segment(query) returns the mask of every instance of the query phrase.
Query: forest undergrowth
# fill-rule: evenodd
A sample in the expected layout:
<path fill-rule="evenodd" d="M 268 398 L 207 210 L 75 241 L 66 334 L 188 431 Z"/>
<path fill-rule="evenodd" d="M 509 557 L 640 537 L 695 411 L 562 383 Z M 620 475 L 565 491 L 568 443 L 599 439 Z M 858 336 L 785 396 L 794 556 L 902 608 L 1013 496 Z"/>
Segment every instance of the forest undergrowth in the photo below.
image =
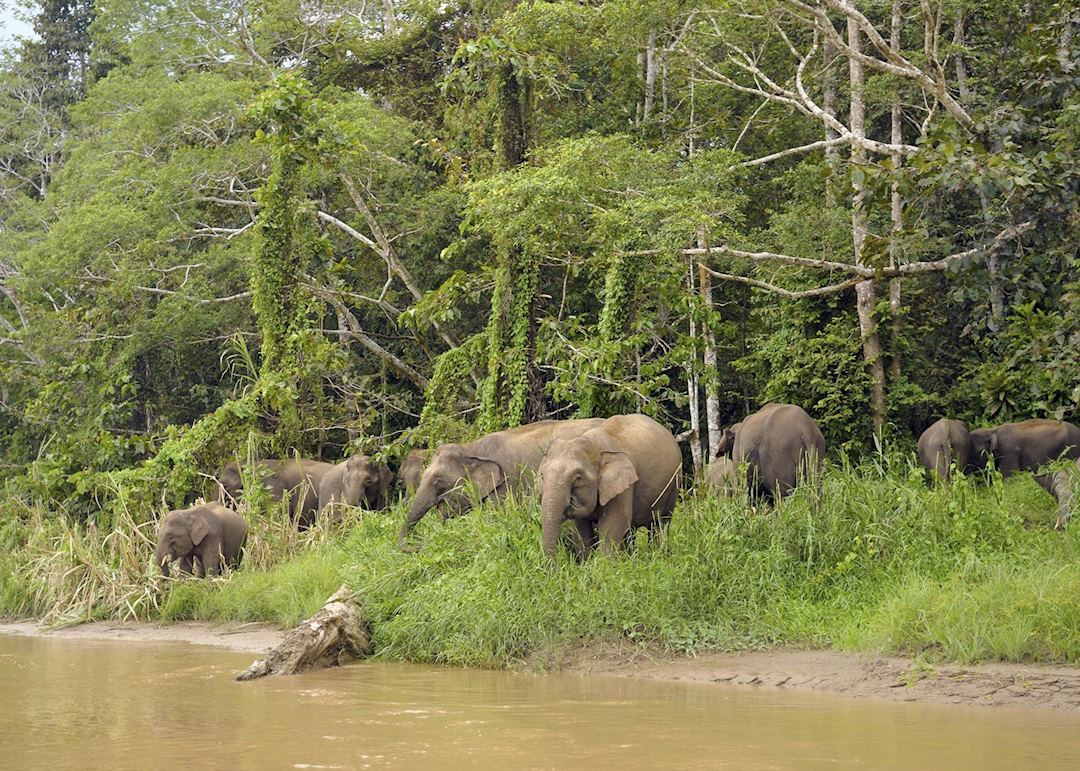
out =
<path fill-rule="evenodd" d="M 356 512 L 344 522 L 299 534 L 287 523 L 280 508 L 248 515 L 252 528 L 242 569 L 210 580 L 162 579 L 152 565 L 154 523 L 131 514 L 107 533 L 27 506 L 5 518 L 0 537 L 0 617 L 33 617 L 58 626 L 93 619 L 266 621 L 288 627 L 316 610 L 344 581 L 356 592 L 372 623 L 378 654 L 382 659 L 489 667 L 519 666 L 526 661 L 554 666 L 568 648 L 597 641 L 625 640 L 678 653 L 791 646 L 889 652 L 960 663 L 994 660 L 1080 663 L 1080 534 L 1053 532 L 1054 503 L 1030 478 L 959 478 L 948 488 L 927 488 L 912 460 L 898 454 L 855 466 L 842 462 L 827 468 L 820 493 L 804 486 L 776 508 L 750 509 L 743 500 L 686 492 L 664 536 L 651 539 L 641 530 L 627 552 L 577 565 L 564 549 L 555 565 L 547 564 L 540 549 L 538 505 L 533 501 L 484 506 L 444 523 L 429 515 L 417 530 L 418 552 L 402 553 L 394 541 L 406 507 L 401 501 L 389 512 Z"/>

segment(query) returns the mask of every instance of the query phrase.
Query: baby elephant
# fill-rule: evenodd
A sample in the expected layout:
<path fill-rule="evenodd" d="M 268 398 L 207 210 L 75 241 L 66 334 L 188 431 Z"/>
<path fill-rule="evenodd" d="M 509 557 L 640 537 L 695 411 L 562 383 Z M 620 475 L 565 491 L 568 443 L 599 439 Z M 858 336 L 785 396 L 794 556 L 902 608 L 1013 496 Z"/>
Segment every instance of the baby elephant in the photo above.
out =
<path fill-rule="evenodd" d="M 738 467 L 730 457 L 719 455 L 705 467 L 704 477 L 705 481 L 719 496 L 729 496 L 738 493 L 742 486 L 738 473 Z"/>
<path fill-rule="evenodd" d="M 170 562 L 178 559 L 180 572 L 186 574 L 207 575 L 220 574 L 223 562 L 235 568 L 241 559 L 241 551 L 246 539 L 248 528 L 246 521 L 237 513 L 216 502 L 210 502 L 185 509 L 172 511 L 163 519 L 159 527 L 155 561 L 165 576 L 170 576 Z"/>
<path fill-rule="evenodd" d="M 394 476 L 387 466 L 373 461 L 365 455 L 357 454 L 337 464 L 324 475 L 318 489 L 319 513 L 320 520 L 334 505 L 361 506 L 370 510 L 377 510 L 385 508 L 387 504 L 387 491 Z"/>

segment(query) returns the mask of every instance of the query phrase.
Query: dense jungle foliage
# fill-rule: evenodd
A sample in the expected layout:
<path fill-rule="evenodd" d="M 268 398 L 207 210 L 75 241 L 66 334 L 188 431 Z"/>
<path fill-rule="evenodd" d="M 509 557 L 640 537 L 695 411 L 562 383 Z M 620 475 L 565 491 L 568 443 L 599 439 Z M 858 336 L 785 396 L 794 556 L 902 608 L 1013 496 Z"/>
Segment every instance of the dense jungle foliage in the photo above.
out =
<path fill-rule="evenodd" d="M 131 597 L 124 552 L 157 514 L 213 492 L 211 475 L 226 459 L 299 454 L 333 460 L 360 450 L 394 461 L 409 450 L 546 417 L 603 416 L 636 410 L 656 416 L 684 440 L 687 470 L 700 468 L 723 425 L 772 400 L 800 404 L 818 421 L 836 458 L 837 522 L 814 524 L 794 500 L 775 533 L 721 504 L 688 503 L 670 541 L 636 551 L 624 579 L 655 610 L 677 602 L 663 579 L 646 589 L 651 561 L 675 549 L 664 575 L 700 575 L 680 621 L 642 634 L 673 644 L 733 644 L 734 639 L 837 641 L 843 636 L 812 614 L 797 632 L 769 634 L 745 623 L 776 575 L 778 599 L 806 592 L 840 603 L 838 587 L 868 565 L 866 609 L 888 596 L 896 620 L 908 599 L 955 578 L 1024 569 L 1073 542 L 1046 544 L 1017 523 L 1040 516 L 1041 492 L 991 489 L 952 504 L 909 479 L 900 458 L 925 426 L 944 414 L 980 425 L 1034 417 L 1080 419 L 1080 173 L 1080 6 L 1073 0 L 878 0 L 540 1 L 37 0 L 33 33 L 0 61 L 0 548 L 31 561 L 62 551 L 70 564 L 111 566 L 115 597 L 86 600 L 26 583 L 45 563 L 0 561 L 0 611 L 62 615 L 61 596 L 83 615 L 161 612 L 160 597 Z M 388 621 L 388 646 L 421 646 L 405 656 L 484 664 L 519 657 L 551 635 L 572 636 L 573 619 L 522 615 L 509 649 L 468 656 L 429 649 L 393 584 L 435 587 L 428 572 L 484 554 L 534 561 L 538 544 L 514 558 L 508 546 L 530 521 L 527 507 L 500 534 L 476 520 L 458 558 L 443 548 L 407 564 L 361 536 L 394 526 L 367 519 L 347 538 L 325 533 L 327 549 L 304 551 L 298 537 L 265 523 L 286 570 L 311 577 L 305 599 L 252 615 L 290 621 L 355 563 L 390 576 L 356 578 Z M 630 607 L 604 610 L 580 629 L 633 634 Z M 194 615 L 206 589 L 188 587 L 167 602 L 169 615 Z M 728 546 L 699 564 L 703 522 Z M 279 570 L 256 544 L 251 587 Z M 703 587 L 733 571 L 755 576 L 717 595 Z M 1018 542 L 1042 544 L 1010 568 L 1000 556 Z M 863 501 L 914 503 L 906 513 L 877 514 Z M 838 539 L 821 553 L 810 530 L 820 526 Z M 464 568 L 453 580 L 478 591 L 488 585 Z M 851 462 L 892 468 L 856 475 Z M 997 515 L 1010 494 L 1029 502 Z M 880 537 L 905 556 L 881 557 Z M 601 560 L 574 582 L 613 568 Z M 918 514 L 945 519 L 921 532 Z"/>

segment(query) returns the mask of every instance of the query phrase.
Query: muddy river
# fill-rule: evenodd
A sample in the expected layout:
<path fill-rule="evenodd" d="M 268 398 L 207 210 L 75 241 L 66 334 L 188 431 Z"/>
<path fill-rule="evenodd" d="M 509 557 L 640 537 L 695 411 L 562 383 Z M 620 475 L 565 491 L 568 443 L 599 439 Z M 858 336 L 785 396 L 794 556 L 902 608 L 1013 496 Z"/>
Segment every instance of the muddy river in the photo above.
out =
<path fill-rule="evenodd" d="M 0 635 L 0 768 L 68 768 L 629 769 L 808 769 L 821 768 L 970 769 L 1080 768 L 1080 717 L 1070 713 L 882 703 L 776 690 L 762 691 L 698 684 L 669 684 L 567 674 L 546 676 L 371 663 L 296 677 L 237 683 L 231 677 L 253 660 L 251 655 L 185 644 L 55 640 Z"/>

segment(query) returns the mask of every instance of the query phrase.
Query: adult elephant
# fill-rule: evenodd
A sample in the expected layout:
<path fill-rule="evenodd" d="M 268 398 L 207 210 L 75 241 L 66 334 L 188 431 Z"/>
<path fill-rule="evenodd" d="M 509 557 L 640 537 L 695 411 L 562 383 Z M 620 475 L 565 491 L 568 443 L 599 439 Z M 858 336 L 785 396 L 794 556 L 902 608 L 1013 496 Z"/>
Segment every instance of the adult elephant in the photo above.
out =
<path fill-rule="evenodd" d="M 289 494 L 289 514 L 301 530 L 309 528 L 314 522 L 319 508 L 318 491 L 324 476 L 334 468 L 333 464 L 317 461 L 297 459 L 266 459 L 255 462 L 255 472 L 263 479 L 263 483 L 270 496 L 279 501 Z M 221 487 L 219 501 L 226 504 L 236 500 L 238 494 L 243 488 L 243 480 L 239 464 L 230 461 L 218 474 L 218 482 Z"/>
<path fill-rule="evenodd" d="M 444 517 L 464 513 L 471 505 L 471 500 L 463 488 L 464 481 L 472 481 L 481 500 L 491 498 L 498 500 L 508 492 L 530 489 L 537 469 L 548 447 L 556 440 L 572 438 L 600 425 L 604 419 L 581 419 L 577 420 L 547 420 L 492 433 L 468 444 L 446 444 L 436 450 L 421 477 L 405 522 L 399 534 L 399 544 L 403 549 L 413 527 L 430 510 L 438 506 Z"/>
<path fill-rule="evenodd" d="M 648 416 L 633 414 L 614 416 L 576 437 L 553 441 L 539 467 L 541 499 L 543 551 L 550 557 L 555 557 L 561 524 L 569 518 L 578 532 L 574 542 L 579 559 L 584 559 L 594 547 L 610 552 L 623 543 L 633 528 L 658 526 L 669 520 L 674 507 L 680 483 L 682 459 L 676 440 L 670 431 Z"/>
<path fill-rule="evenodd" d="M 414 494 L 417 489 L 427 461 L 428 451 L 416 448 L 409 451 L 400 465 L 398 475 L 404 485 L 406 494 L 410 496 Z"/>
<path fill-rule="evenodd" d="M 731 495 L 738 491 L 741 486 L 738 477 L 738 466 L 729 456 L 719 455 L 705 467 L 704 480 L 708 486 L 721 495 Z"/>
<path fill-rule="evenodd" d="M 1037 481 L 1052 495 L 1052 473 L 1040 474 L 1038 469 L 1048 462 L 1059 459 L 1080 459 L 1080 427 L 1067 422 L 1039 419 L 1033 419 L 999 426 L 991 431 L 990 448 L 997 467 L 1004 479 L 1020 471 L 1034 472 Z"/>
<path fill-rule="evenodd" d="M 167 578 L 170 574 L 170 562 L 179 560 L 179 569 L 182 574 L 210 575 L 219 574 L 223 565 L 238 566 L 248 530 L 248 524 L 240 515 L 217 502 L 210 502 L 185 509 L 172 511 L 163 518 L 158 530 L 155 563 Z"/>
<path fill-rule="evenodd" d="M 1065 529 L 1071 514 L 1072 505 L 1076 495 L 1076 491 L 1080 484 L 1080 458 L 1077 458 L 1074 463 L 1055 472 L 1051 479 L 1051 491 L 1058 502 L 1058 508 L 1055 529 L 1060 530 Z"/>
<path fill-rule="evenodd" d="M 732 430 L 732 460 L 736 465 L 747 464 L 747 480 L 751 496 L 775 500 L 791 491 L 798 483 L 800 475 L 819 470 L 825 455 L 825 440 L 815 421 L 800 407 L 790 404 L 770 403 L 746 418 Z"/>
<path fill-rule="evenodd" d="M 975 457 L 972 451 L 972 439 L 966 423 L 957 419 L 941 418 L 925 430 L 919 437 L 917 448 L 918 457 L 930 476 L 945 483 L 949 481 L 953 465 L 961 471 L 969 470 Z"/>
<path fill-rule="evenodd" d="M 357 454 L 335 465 L 323 476 L 317 492 L 320 518 L 339 505 L 356 507 L 361 506 L 370 510 L 380 510 L 387 506 L 387 492 L 393 477 L 391 470 L 385 464 L 377 463 L 364 454 Z"/>

